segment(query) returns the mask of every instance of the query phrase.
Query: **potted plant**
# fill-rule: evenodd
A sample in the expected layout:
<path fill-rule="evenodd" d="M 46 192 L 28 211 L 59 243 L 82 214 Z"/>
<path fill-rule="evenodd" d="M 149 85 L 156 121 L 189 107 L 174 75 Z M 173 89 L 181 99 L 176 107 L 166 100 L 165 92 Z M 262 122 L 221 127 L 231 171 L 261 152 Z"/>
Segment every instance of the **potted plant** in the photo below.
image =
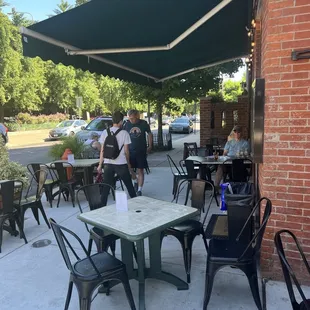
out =
<path fill-rule="evenodd" d="M 14 162 L 9 159 L 9 154 L 7 149 L 1 141 L 0 143 L 0 168 L 1 166 L 0 173 L 0 180 L 19 180 L 23 182 L 25 188 L 29 187 L 29 178 L 28 174 L 27 169 L 18 163 Z M 2 198 L 0 194 L 0 209 L 2 206 Z M 16 196 L 19 196 L 20 192 L 17 188 L 16 191 Z"/>
<path fill-rule="evenodd" d="M 50 149 L 49 151 L 49 155 L 55 160 L 59 160 L 63 155 L 67 148 L 71 151 L 75 158 L 81 158 L 81 155 L 85 149 L 84 142 L 74 136 L 69 136 L 61 139 L 61 143 L 53 145 Z"/>

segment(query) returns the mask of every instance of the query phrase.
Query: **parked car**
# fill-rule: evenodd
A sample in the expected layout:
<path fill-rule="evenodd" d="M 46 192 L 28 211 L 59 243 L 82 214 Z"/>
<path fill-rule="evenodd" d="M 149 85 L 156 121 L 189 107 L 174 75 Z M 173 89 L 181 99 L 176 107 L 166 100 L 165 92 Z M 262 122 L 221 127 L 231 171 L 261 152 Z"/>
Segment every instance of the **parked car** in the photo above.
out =
<path fill-rule="evenodd" d="M 85 141 L 91 138 L 91 132 L 95 132 L 100 136 L 104 130 L 112 126 L 113 125 L 112 121 L 112 117 L 108 116 L 99 116 L 101 117 L 97 117 L 90 122 L 83 130 L 78 132 L 76 136 L 78 138 L 83 141 Z"/>
<path fill-rule="evenodd" d="M 51 130 L 49 133 L 49 137 L 52 139 L 57 139 L 63 137 L 69 136 L 73 136 L 87 126 L 87 122 L 83 120 L 65 120 L 58 124 L 55 129 Z"/>
<path fill-rule="evenodd" d="M 181 117 L 174 120 L 169 126 L 169 133 L 176 132 L 189 133 L 193 132 L 193 123 L 190 119 L 185 117 Z"/>
<path fill-rule="evenodd" d="M 0 133 L 4 142 L 4 144 L 8 143 L 8 129 L 4 124 L 0 123 Z"/>

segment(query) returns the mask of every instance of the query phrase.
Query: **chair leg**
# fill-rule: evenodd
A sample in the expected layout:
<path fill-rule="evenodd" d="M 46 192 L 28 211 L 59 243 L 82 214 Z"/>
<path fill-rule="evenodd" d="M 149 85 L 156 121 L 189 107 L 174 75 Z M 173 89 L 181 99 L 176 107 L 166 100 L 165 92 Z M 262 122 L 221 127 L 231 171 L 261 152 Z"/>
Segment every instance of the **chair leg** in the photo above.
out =
<path fill-rule="evenodd" d="M 137 257 L 137 251 L 134 243 L 132 244 L 133 248 L 133 255 L 135 259 L 136 262 L 138 262 Z"/>
<path fill-rule="evenodd" d="M 39 201 L 38 204 L 38 209 L 40 210 L 43 217 L 49 229 L 51 228 L 45 212 L 41 201 Z"/>
<path fill-rule="evenodd" d="M 46 196 L 51 208 L 52 208 L 53 197 L 52 190 L 53 192 L 53 188 L 51 187 L 46 187 L 46 191 L 45 192 Z"/>
<path fill-rule="evenodd" d="M 4 221 L 0 221 L 0 254 L 1 252 L 2 243 L 3 235 L 3 229 Z"/>
<path fill-rule="evenodd" d="M 188 201 L 190 189 L 191 185 L 190 181 L 187 186 L 186 195 L 184 206 L 185 204 L 186 206 Z"/>
<path fill-rule="evenodd" d="M 211 296 L 213 285 L 215 275 L 217 271 L 217 269 L 208 259 L 207 264 L 207 266 L 205 280 L 205 290 L 203 306 L 203 310 L 207 310 L 207 306 L 209 302 Z"/>
<path fill-rule="evenodd" d="M 31 207 L 32 212 L 38 224 L 39 226 L 40 224 L 38 211 L 38 207 L 36 206 L 32 206 L 34 207 Z"/>
<path fill-rule="evenodd" d="M 214 196 L 217 206 L 218 208 L 219 206 L 219 202 L 217 196 L 216 189 L 214 189 Z"/>
<path fill-rule="evenodd" d="M 192 250 L 192 245 L 196 235 L 194 236 L 185 236 L 184 239 L 185 243 L 183 247 L 182 245 L 183 251 L 183 252 L 185 268 L 187 276 L 187 283 L 190 283 L 191 281 L 190 274 L 191 268 Z"/>
<path fill-rule="evenodd" d="M 253 298 L 258 309 L 261 310 L 263 309 L 259 292 L 259 288 L 258 283 L 256 267 L 253 264 L 251 267 L 247 266 L 244 266 L 244 268 L 240 268 L 246 275 L 248 279 Z"/>
<path fill-rule="evenodd" d="M 124 287 L 125 292 L 130 306 L 131 310 L 136 310 L 136 309 L 132 293 L 130 286 L 130 285 L 126 271 L 124 270 L 123 274 L 120 277 L 120 279 Z"/>
<path fill-rule="evenodd" d="M 73 206 L 74 208 L 75 206 L 75 198 L 74 189 L 70 187 L 69 190 L 69 194 L 70 194 Z"/>
<path fill-rule="evenodd" d="M 61 195 L 63 194 L 63 190 L 60 186 L 59 188 L 59 192 L 57 204 L 57 209 L 59 207 Z"/>
<path fill-rule="evenodd" d="M 20 232 L 20 238 L 23 238 L 26 244 L 28 243 L 28 242 L 24 233 L 24 232 L 20 219 L 18 214 L 15 214 L 15 220 L 17 225 Z"/>
<path fill-rule="evenodd" d="M 24 217 L 26 210 L 23 206 L 21 206 L 16 210 L 18 210 L 18 214 L 20 221 L 22 229 L 24 229 Z"/>
<path fill-rule="evenodd" d="M 67 294 L 65 306 L 64 310 L 68 310 L 71 298 L 73 285 L 73 282 L 70 280 Z"/>
<path fill-rule="evenodd" d="M 88 251 L 87 249 L 89 256 L 91 253 L 92 246 L 93 240 L 90 236 L 88 246 Z"/>
<path fill-rule="evenodd" d="M 202 228 L 201 233 L 204 244 L 207 252 L 208 252 L 208 246 L 206 237 L 203 227 Z"/>

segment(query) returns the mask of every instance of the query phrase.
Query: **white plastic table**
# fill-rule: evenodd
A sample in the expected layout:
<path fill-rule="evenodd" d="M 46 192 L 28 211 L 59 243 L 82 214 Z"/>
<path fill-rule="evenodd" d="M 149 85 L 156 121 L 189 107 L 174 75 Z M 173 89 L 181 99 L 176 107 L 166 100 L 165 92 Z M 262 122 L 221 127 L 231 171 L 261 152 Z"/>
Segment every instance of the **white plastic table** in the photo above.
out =
<path fill-rule="evenodd" d="M 161 266 L 161 232 L 168 228 L 177 224 L 185 220 L 193 217 L 199 213 L 197 209 L 190 207 L 142 196 L 128 200 L 128 211 L 117 211 L 116 205 L 112 205 L 81 214 L 77 217 L 82 221 L 121 237 L 122 260 L 126 265 L 127 272 L 130 279 L 134 278 L 139 281 L 139 310 L 145 310 L 145 278 L 153 278 L 167 282 L 176 286 L 178 290 L 188 290 L 188 284 L 172 274 L 162 271 Z M 145 262 L 144 239 L 149 237 L 150 268 L 145 268 Z M 132 241 L 136 243 L 137 249 L 138 270 L 133 269 Z M 115 285 L 111 283 L 110 286 Z"/>

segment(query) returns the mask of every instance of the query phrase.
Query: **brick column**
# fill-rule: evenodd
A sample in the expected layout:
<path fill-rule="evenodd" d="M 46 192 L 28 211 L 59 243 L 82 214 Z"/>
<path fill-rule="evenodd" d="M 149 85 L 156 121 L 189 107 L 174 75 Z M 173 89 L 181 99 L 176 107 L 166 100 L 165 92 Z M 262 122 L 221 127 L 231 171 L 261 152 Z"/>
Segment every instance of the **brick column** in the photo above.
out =
<path fill-rule="evenodd" d="M 286 228 L 293 231 L 301 242 L 306 253 L 310 254 L 310 60 L 291 61 L 291 50 L 310 49 L 310 0 L 263 0 L 262 7 L 262 51 L 261 55 L 262 75 L 266 82 L 265 119 L 264 148 L 264 163 L 260 167 L 260 187 L 261 195 L 271 198 L 273 205 L 273 213 L 266 232 L 262 250 L 262 263 L 265 273 L 275 277 L 282 274 L 279 261 L 274 246 L 273 238 L 276 231 Z M 303 271 L 297 254 L 291 244 L 285 243 L 285 247 L 294 269 L 303 279 Z"/>
<path fill-rule="evenodd" d="M 207 142 L 208 138 L 209 140 L 211 136 L 211 97 L 200 98 L 200 146 L 204 146 Z"/>

